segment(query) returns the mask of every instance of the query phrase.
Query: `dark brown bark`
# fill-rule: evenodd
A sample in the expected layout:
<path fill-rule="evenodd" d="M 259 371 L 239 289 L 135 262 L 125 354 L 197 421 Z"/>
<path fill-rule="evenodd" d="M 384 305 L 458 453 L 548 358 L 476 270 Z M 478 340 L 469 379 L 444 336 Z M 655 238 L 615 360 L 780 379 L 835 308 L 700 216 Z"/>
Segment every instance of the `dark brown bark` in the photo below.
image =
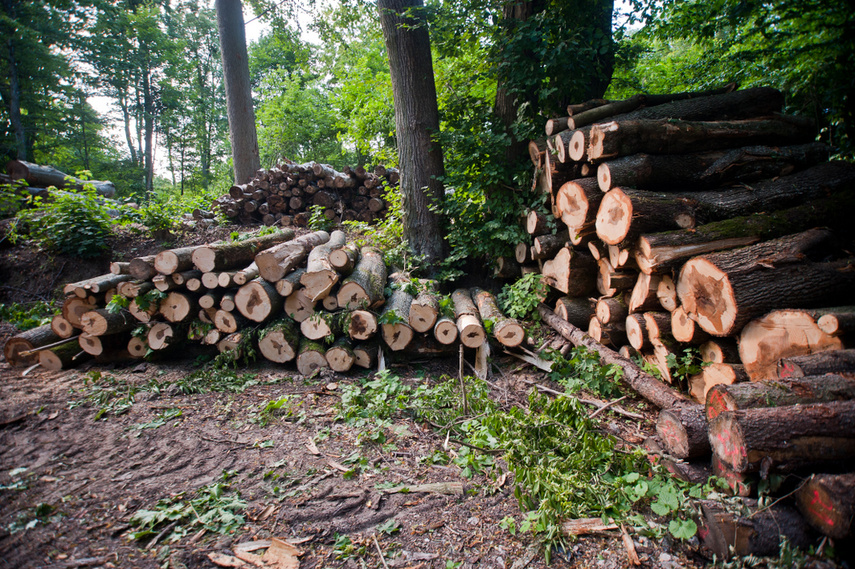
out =
<path fill-rule="evenodd" d="M 225 270 L 245 267 L 253 262 L 256 255 L 277 245 L 291 241 L 296 233 L 291 229 L 285 228 L 278 232 L 260 237 L 246 239 L 242 241 L 211 244 L 200 247 L 193 252 L 192 257 L 193 262 L 197 269 L 203 272 L 221 271 Z"/>
<path fill-rule="evenodd" d="M 658 194 L 621 188 L 615 188 L 604 194 L 596 215 L 596 228 L 597 236 L 609 245 L 633 246 L 636 238 L 641 234 L 669 229 L 683 229 L 695 227 L 696 217 L 694 209 L 685 199 L 672 195 Z"/>
<path fill-rule="evenodd" d="M 595 315 L 597 311 L 595 303 L 590 299 L 586 297 L 579 297 L 563 296 L 556 301 L 555 312 L 558 317 L 570 323 L 577 328 L 581 328 L 587 325 L 591 317 Z"/>
<path fill-rule="evenodd" d="M 680 459 L 695 459 L 707 456 L 712 452 L 707 432 L 707 422 L 702 405 L 684 405 L 660 411 L 656 426 L 657 435 L 668 454 Z"/>
<path fill-rule="evenodd" d="M 579 251 L 565 246 L 557 254 L 554 259 L 549 260 L 544 263 L 542 271 L 544 281 L 551 286 L 569 296 L 583 296 L 591 294 L 596 289 L 598 269 L 596 263 L 588 253 Z"/>
<path fill-rule="evenodd" d="M 782 358 L 777 362 L 778 378 L 797 378 L 814 375 L 820 375 L 829 373 L 840 374 L 851 379 L 855 379 L 855 349 L 827 351 L 805 355 Z"/>
<path fill-rule="evenodd" d="M 389 59 L 395 105 L 396 132 L 401 176 L 401 190 L 404 196 L 404 237 L 415 254 L 426 257 L 428 266 L 435 266 L 443 257 L 444 244 L 439 215 L 430 210 L 430 206 L 440 201 L 444 190 L 438 178 L 444 173 L 441 145 L 432 138 L 439 132 L 439 118 L 427 23 L 422 0 L 380 0 L 377 6 Z"/>
<path fill-rule="evenodd" d="M 834 539 L 843 540 L 852 536 L 852 524 L 855 517 L 855 472 L 845 474 L 814 474 L 800 488 L 796 494 L 796 500 L 798 508 L 808 523 L 815 529 L 825 535 Z"/>
<path fill-rule="evenodd" d="M 744 366 L 737 364 L 714 363 L 704 366 L 700 374 L 693 376 L 689 379 L 689 391 L 694 400 L 700 404 L 705 405 L 710 390 L 716 386 L 725 385 L 729 386 L 735 384 L 749 381 L 749 377 L 745 371 Z M 708 416 L 708 420 L 714 418 Z"/>

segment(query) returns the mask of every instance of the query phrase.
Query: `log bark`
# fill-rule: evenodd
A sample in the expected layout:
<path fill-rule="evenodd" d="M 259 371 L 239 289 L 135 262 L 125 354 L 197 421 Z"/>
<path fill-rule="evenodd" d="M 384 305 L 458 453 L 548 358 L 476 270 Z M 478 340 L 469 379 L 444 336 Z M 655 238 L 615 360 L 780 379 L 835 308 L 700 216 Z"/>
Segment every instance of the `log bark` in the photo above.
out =
<path fill-rule="evenodd" d="M 83 314 L 81 317 L 81 329 L 84 333 L 94 336 L 110 335 L 128 331 L 139 325 L 139 323 L 128 310 L 123 310 L 116 312 L 111 312 L 106 309 L 97 309 Z"/>
<path fill-rule="evenodd" d="M 413 297 L 402 289 L 396 289 L 386 303 L 383 311 L 379 319 L 382 337 L 387 346 L 393 351 L 400 351 L 405 349 L 413 339 L 414 332 L 409 323 L 409 315 Z"/>
<path fill-rule="evenodd" d="M 785 306 L 800 307 L 832 302 L 846 297 L 846 293 L 855 287 L 855 271 L 849 271 L 837 264 L 804 262 L 804 256 L 809 250 L 825 242 L 831 236 L 828 231 L 817 229 L 731 251 L 696 257 L 687 262 L 681 270 L 677 285 L 679 299 L 690 315 L 695 318 L 704 330 L 716 336 L 724 336 L 736 334 L 752 319 L 773 309 Z"/>
<path fill-rule="evenodd" d="M 201 247 L 205 247 L 207 245 L 201 245 L 197 246 L 191 246 L 162 251 L 155 256 L 154 266 L 157 271 L 164 275 L 170 275 L 174 273 L 192 269 L 194 265 L 192 256 L 194 252 Z"/>
<path fill-rule="evenodd" d="M 824 332 L 828 334 L 838 336 L 855 332 L 855 306 L 839 307 L 840 308 L 827 309 L 825 312 L 817 321 L 818 327 Z"/>
<path fill-rule="evenodd" d="M 79 348 L 88 354 L 95 356 L 121 355 L 122 352 L 127 352 L 127 344 L 130 338 L 129 334 L 121 333 L 99 336 L 90 335 L 84 332 L 78 336 L 78 340 Z"/>
<path fill-rule="evenodd" d="M 134 279 L 142 281 L 150 280 L 157 272 L 154 267 L 155 255 L 151 255 L 132 259 L 129 263 L 129 272 Z"/>
<path fill-rule="evenodd" d="M 640 153 L 661 154 L 675 154 L 733 148 L 748 145 L 801 144 L 811 141 L 815 135 L 815 127 L 812 121 L 788 117 L 787 119 L 743 120 L 708 122 L 685 120 L 629 119 L 594 125 L 591 129 L 587 155 L 589 161 L 598 161 Z"/>
<path fill-rule="evenodd" d="M 305 272 L 305 268 L 298 268 L 274 283 L 277 292 L 280 296 L 287 297 L 294 293 L 298 289 L 300 288 L 300 279 Z"/>
<path fill-rule="evenodd" d="M 777 365 L 777 378 L 795 378 L 832 373 L 842 375 L 850 379 L 855 379 L 855 349 L 845 349 L 843 350 L 826 351 L 814 354 L 781 358 Z"/>
<path fill-rule="evenodd" d="M 687 200 L 673 195 L 659 194 L 622 188 L 614 188 L 605 194 L 597 211 L 595 224 L 597 236 L 607 244 L 631 247 L 640 235 L 656 231 L 694 228 L 696 221 L 695 210 Z"/>
<path fill-rule="evenodd" d="M 656 432 L 663 446 L 670 455 L 680 459 L 695 459 L 708 456 L 711 452 L 710 443 L 707 432 L 707 422 L 702 405 L 683 405 L 660 411 L 656 426 Z"/>
<path fill-rule="evenodd" d="M 329 241 L 329 234 L 324 231 L 317 231 L 292 240 L 283 242 L 258 252 L 254 258 L 259 270 L 259 275 L 268 282 L 275 282 L 283 278 L 304 261 L 314 247 Z"/>
<path fill-rule="evenodd" d="M 740 363 L 741 361 L 735 339 L 731 338 L 716 338 L 703 343 L 699 347 L 699 352 L 703 362 L 716 363 Z"/>
<path fill-rule="evenodd" d="M 705 401 L 706 415 L 710 421 L 725 412 L 770 407 L 779 407 L 837 401 L 849 401 L 855 399 L 855 382 L 839 375 L 827 374 L 822 375 L 755 382 L 739 382 L 732 384 L 723 384 L 711 387 Z M 712 364 L 718 366 L 727 364 Z"/>
<path fill-rule="evenodd" d="M 376 365 L 379 349 L 379 345 L 375 342 L 364 342 L 355 345 L 353 348 L 353 352 L 355 359 L 354 364 L 365 369 L 371 369 Z"/>
<path fill-rule="evenodd" d="M 341 275 L 349 275 L 353 270 L 359 258 L 359 249 L 355 243 L 349 243 L 332 251 L 329 256 L 329 261 L 333 268 Z"/>
<path fill-rule="evenodd" d="M 573 115 L 567 118 L 566 127 L 572 130 L 596 123 L 608 118 L 633 111 L 645 104 L 646 96 L 642 94 L 637 94 L 625 100 L 614 101 Z"/>
<path fill-rule="evenodd" d="M 51 371 L 58 371 L 76 366 L 90 358 L 89 354 L 85 353 L 76 342 L 61 345 L 48 349 L 42 350 L 36 353 L 36 359 L 41 367 Z"/>
<path fill-rule="evenodd" d="M 343 373 L 348 371 L 352 368 L 356 361 L 356 357 L 350 342 L 345 336 L 337 340 L 326 352 L 325 356 L 328 364 L 331 369 L 336 372 Z"/>
<path fill-rule="evenodd" d="M 130 274 L 130 262 L 123 262 L 115 261 L 110 263 L 110 273 L 117 275 Z"/>
<path fill-rule="evenodd" d="M 337 296 L 339 306 L 346 309 L 375 308 L 382 305 L 385 301 L 383 291 L 387 277 L 387 269 L 381 252 L 377 249 L 365 246 L 361 251 L 361 258 L 349 277 L 342 281 Z"/>
<path fill-rule="evenodd" d="M 541 235 L 535 238 L 530 255 L 532 260 L 541 260 L 554 258 L 559 251 L 565 246 L 569 238 L 569 232 L 565 231 L 557 234 L 549 234 Z M 521 263 L 527 262 L 523 260 Z"/>
<path fill-rule="evenodd" d="M 7 175 L 14 180 L 25 180 L 28 186 L 43 187 L 54 186 L 59 188 L 82 189 L 86 184 L 94 187 L 98 195 L 108 198 L 114 198 L 116 191 L 114 184 L 110 181 L 83 180 L 64 173 L 52 167 L 37 164 L 22 160 L 10 160 L 6 165 Z"/>
<path fill-rule="evenodd" d="M 261 332 L 259 336 L 258 347 L 260 352 L 267 360 L 278 363 L 284 363 L 293 360 L 296 356 L 300 340 L 296 329 L 292 321 L 288 319 L 282 318 L 267 325 Z"/>
<path fill-rule="evenodd" d="M 207 245 L 197 248 L 192 254 L 192 260 L 197 269 L 203 272 L 220 271 L 244 267 L 252 263 L 255 256 L 260 252 L 294 239 L 295 232 L 291 229 L 285 228 L 276 233 L 234 242 L 227 242 Z"/>
<path fill-rule="evenodd" d="M 561 319 L 545 305 L 538 305 L 538 311 L 544 321 L 557 331 L 563 337 L 577 346 L 583 346 L 599 354 L 604 363 L 618 365 L 624 370 L 622 380 L 648 401 L 660 408 L 670 408 L 680 405 L 692 404 L 687 397 L 665 385 L 654 377 L 641 370 L 635 363 L 621 356 L 612 350 L 598 344 L 585 335 L 580 329 Z"/>
<path fill-rule="evenodd" d="M 812 354 L 844 348 L 841 338 L 829 335 L 821 331 L 816 324 L 816 314 L 809 310 L 776 310 L 748 323 L 739 335 L 739 356 L 752 380 L 772 379 L 777 377 L 777 364 L 780 359 L 795 356 Z"/>
<path fill-rule="evenodd" d="M 339 281 L 340 276 L 329 260 L 330 253 L 334 250 L 344 246 L 346 242 L 346 236 L 343 231 L 336 230 L 331 233 L 328 242 L 313 248 L 309 254 L 307 260 L 306 272 L 302 275 L 300 281 L 304 288 L 307 295 L 315 301 L 325 298 Z"/>
<path fill-rule="evenodd" d="M 480 319 L 478 310 L 473 301 L 470 289 L 458 289 L 453 292 L 451 296 L 454 309 L 455 319 L 461 343 L 465 346 L 471 348 L 476 348 L 481 346 L 486 340 L 486 333 Z"/>
<path fill-rule="evenodd" d="M 282 311 L 283 305 L 283 299 L 276 291 L 274 286 L 262 278 L 258 278 L 239 288 L 235 296 L 236 309 L 245 317 L 255 322 L 262 322 Z"/>
<path fill-rule="evenodd" d="M 738 472 L 781 472 L 788 472 L 808 467 L 815 468 L 851 461 L 855 455 L 855 401 L 838 401 L 834 402 L 769 408 L 759 408 L 723 412 L 712 421 L 709 426 L 710 440 L 714 451 L 722 461 Z"/>
<path fill-rule="evenodd" d="M 666 312 L 646 312 L 643 314 L 648 336 L 652 345 L 663 344 L 670 346 L 674 346 L 674 340 L 671 333 L 671 321 L 670 314 Z"/>
<path fill-rule="evenodd" d="M 515 279 L 519 277 L 521 273 L 521 268 L 519 263 L 511 257 L 500 256 L 496 258 L 494 273 L 494 277 L 498 279 Z"/>
<path fill-rule="evenodd" d="M 554 258 L 545 262 L 542 271 L 544 282 L 567 295 L 578 297 L 590 295 L 596 290 L 598 270 L 596 261 L 588 254 L 568 247 L 563 247 Z"/>
<path fill-rule="evenodd" d="M 718 385 L 733 385 L 737 383 L 748 382 L 749 378 L 742 365 L 738 364 L 731 364 L 717 363 L 705 366 L 699 375 L 692 376 L 689 380 L 689 390 L 692 397 L 695 401 L 702 405 L 706 404 L 708 394 L 711 389 Z M 713 418 L 708 415 L 709 421 Z"/>
<path fill-rule="evenodd" d="M 531 235 L 534 236 L 542 235 L 550 232 L 549 220 L 546 216 L 535 210 L 530 210 L 526 216 L 526 232 Z"/>
<path fill-rule="evenodd" d="M 519 346 L 525 338 L 525 330 L 516 319 L 510 318 L 503 315 L 498 306 L 495 296 L 490 292 L 474 287 L 471 291 L 471 296 L 477 307 L 482 322 L 492 322 L 492 334 L 501 345 L 511 348 Z"/>
<path fill-rule="evenodd" d="M 22 356 L 20 352 L 25 352 L 72 337 L 63 338 L 56 334 L 49 323 L 41 326 L 25 331 L 14 336 L 7 340 L 4 346 L 4 356 L 7 363 L 11 366 L 27 366 L 35 364 L 39 361 L 39 357 L 37 353 L 33 353 L 28 356 Z"/>
<path fill-rule="evenodd" d="M 800 488 L 796 494 L 796 501 L 798 508 L 809 525 L 824 535 L 841 541 L 853 536 L 852 525 L 855 518 L 855 472 L 845 474 L 814 474 Z"/>
<path fill-rule="evenodd" d="M 555 312 L 558 317 L 570 323 L 577 328 L 581 328 L 587 324 L 592 316 L 598 312 L 595 304 L 590 298 L 579 297 L 563 296 L 556 301 L 555 308 Z"/>
<path fill-rule="evenodd" d="M 298 354 L 296 358 L 296 366 L 299 373 L 306 377 L 310 376 L 319 370 L 328 367 L 328 363 L 325 356 L 326 352 L 323 346 L 319 343 L 303 338 L 300 343 Z"/>

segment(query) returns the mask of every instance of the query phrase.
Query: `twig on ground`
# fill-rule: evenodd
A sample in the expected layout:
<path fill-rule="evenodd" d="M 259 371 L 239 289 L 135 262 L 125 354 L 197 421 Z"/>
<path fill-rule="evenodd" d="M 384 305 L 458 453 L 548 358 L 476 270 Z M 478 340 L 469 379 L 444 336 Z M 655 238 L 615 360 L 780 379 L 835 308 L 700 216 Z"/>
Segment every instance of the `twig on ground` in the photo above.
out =
<path fill-rule="evenodd" d="M 376 534 L 372 534 L 372 536 L 373 540 L 378 552 L 382 564 L 384 568 L 385 569 L 389 569 L 387 563 L 385 562 L 384 555 L 376 537 Z"/>

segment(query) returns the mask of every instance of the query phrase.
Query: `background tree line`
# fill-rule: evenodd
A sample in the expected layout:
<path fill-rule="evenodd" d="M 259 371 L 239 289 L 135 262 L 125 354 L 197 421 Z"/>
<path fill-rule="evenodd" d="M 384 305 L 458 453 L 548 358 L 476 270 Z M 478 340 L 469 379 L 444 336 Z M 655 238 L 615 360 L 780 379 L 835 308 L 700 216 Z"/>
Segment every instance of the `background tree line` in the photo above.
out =
<path fill-rule="evenodd" d="M 567 103 L 599 96 L 622 98 L 638 92 L 667 92 L 702 89 L 737 80 L 742 87 L 764 84 L 787 92 L 789 110 L 816 117 L 823 136 L 843 158 L 851 156 L 854 103 L 855 12 L 852 0 L 634 1 L 631 19 L 615 12 L 613 0 L 461 0 L 452 3 L 428 0 L 420 12 L 430 32 L 440 125 L 437 141 L 443 147 L 445 197 L 436 206 L 445 220 L 454 220 L 450 262 L 517 242 L 515 215 L 535 198 L 525 192 L 530 168 L 520 151 L 522 142 L 540 134 L 545 117 L 561 115 Z M 200 0 L 2 0 L 0 60 L 0 155 L 51 164 L 65 171 L 90 170 L 95 178 L 113 180 L 124 198 L 151 199 L 172 195 L 213 195 L 230 183 L 228 132 L 216 20 L 212 5 Z M 247 0 L 269 29 L 248 48 L 262 167 L 267 167 L 284 157 L 299 161 L 315 160 L 339 167 L 377 163 L 396 164 L 397 152 L 390 71 L 376 4 L 358 0 L 319 5 Z M 88 101 L 94 94 L 109 98 L 115 111 L 109 116 L 98 114 Z M 307 31 L 298 25 L 298 11 L 312 12 Z"/>

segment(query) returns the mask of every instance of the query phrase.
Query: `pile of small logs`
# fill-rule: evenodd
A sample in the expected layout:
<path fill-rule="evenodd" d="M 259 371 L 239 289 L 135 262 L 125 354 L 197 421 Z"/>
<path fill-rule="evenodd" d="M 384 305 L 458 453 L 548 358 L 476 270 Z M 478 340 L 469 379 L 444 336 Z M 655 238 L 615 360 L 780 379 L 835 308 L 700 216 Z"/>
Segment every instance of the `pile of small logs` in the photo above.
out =
<path fill-rule="evenodd" d="M 310 207 L 315 206 L 323 207 L 323 215 L 334 224 L 339 224 L 343 221 L 359 221 L 370 223 L 385 216 L 387 209 L 385 196 L 387 189 L 398 185 L 399 177 L 397 169 L 377 165 L 371 173 L 360 167 L 339 172 L 328 165 L 316 163 L 299 164 L 288 161 L 268 170 L 259 170 L 251 181 L 245 184 L 232 186 L 227 194 L 215 199 L 213 209 L 242 224 L 256 224 L 307 227 L 310 217 Z"/>
<path fill-rule="evenodd" d="M 796 493 L 801 511 L 812 527 L 832 537 L 851 536 L 852 513 L 855 509 L 855 474 L 855 455 L 855 349 L 855 315 L 852 296 L 855 287 L 851 218 L 855 208 L 855 165 L 828 160 L 828 148 L 814 140 L 813 124 L 799 117 L 780 115 L 784 96 L 774 89 L 758 88 L 736 91 L 729 87 L 717 92 L 650 97 L 640 95 L 624 101 L 598 101 L 568 108 L 570 116 L 547 123 L 548 142 L 529 144 L 539 187 L 548 198 L 552 214 L 531 210 L 524 223 L 533 240 L 517 246 L 515 259 L 501 259 L 495 270 L 498 277 L 538 271 L 556 296 L 555 313 L 573 327 L 584 330 L 606 350 L 647 363 L 659 372 L 663 389 L 648 398 L 662 408 L 657 427 L 658 445 L 664 455 L 693 463 L 673 463 L 686 477 L 702 478 L 711 472 L 726 479 L 735 493 L 746 496 L 756 492 L 756 481 L 777 474 L 816 475 Z M 772 523 L 773 538 L 764 550 L 741 533 L 734 544 L 735 527 L 746 528 L 709 506 L 703 521 L 720 542 L 705 543 L 721 557 L 735 544 L 739 553 L 777 553 L 778 531 Z M 706 366 L 685 385 L 677 385 L 668 367 L 690 347 L 697 348 Z"/>
<path fill-rule="evenodd" d="M 253 350 L 274 363 L 296 362 L 297 371 L 306 376 L 323 367 L 344 373 L 354 365 L 369 368 L 376 365 L 379 353 L 435 354 L 454 353 L 462 346 L 474 349 L 484 371 L 489 347 L 487 329 L 500 344 L 514 348 L 524 341 L 525 331 L 517 321 L 503 317 L 491 292 L 475 288 L 455 290 L 445 304 L 434 282 L 408 278 L 400 273 L 387 274 L 388 270 L 380 250 L 348 242 L 343 231 L 314 231 L 295 236 L 295 230 L 287 228 L 277 232 L 234 241 L 179 248 L 111 265 L 111 273 L 64 286 L 66 301 L 51 323 L 12 337 L 3 348 L 7 362 L 12 365 L 38 365 L 51 370 L 64 369 L 92 356 L 104 361 L 165 354 L 190 341 L 216 347 L 220 352 Z M 443 314 L 441 306 L 451 307 Z"/>

